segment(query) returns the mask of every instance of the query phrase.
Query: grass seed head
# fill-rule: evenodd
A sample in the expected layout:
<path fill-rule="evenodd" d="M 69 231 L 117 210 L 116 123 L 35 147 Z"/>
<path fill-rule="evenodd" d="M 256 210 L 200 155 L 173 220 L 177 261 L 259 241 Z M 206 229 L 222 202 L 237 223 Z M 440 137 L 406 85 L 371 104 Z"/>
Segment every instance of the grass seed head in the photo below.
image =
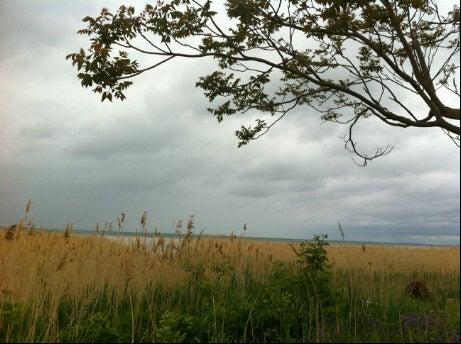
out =
<path fill-rule="evenodd" d="M 27 213 L 25 214 L 29 213 L 32 205 L 32 202 L 30 198 L 27 202 L 24 212 Z"/>
<path fill-rule="evenodd" d="M 175 232 L 176 234 L 180 234 L 182 229 L 182 220 L 178 220 L 176 223 L 175 228 Z"/>
<path fill-rule="evenodd" d="M 5 235 L 5 239 L 9 241 L 14 240 L 16 236 L 16 230 L 17 226 L 15 225 L 11 225 L 7 231 L 6 231 Z"/>
<path fill-rule="evenodd" d="M 143 228 L 145 229 L 147 225 L 147 211 L 144 211 L 141 217 L 140 223 Z"/>
<path fill-rule="evenodd" d="M 68 223 L 65 229 L 64 235 L 65 239 L 69 239 L 73 228 L 73 224 L 69 223 L 69 225 Z"/>

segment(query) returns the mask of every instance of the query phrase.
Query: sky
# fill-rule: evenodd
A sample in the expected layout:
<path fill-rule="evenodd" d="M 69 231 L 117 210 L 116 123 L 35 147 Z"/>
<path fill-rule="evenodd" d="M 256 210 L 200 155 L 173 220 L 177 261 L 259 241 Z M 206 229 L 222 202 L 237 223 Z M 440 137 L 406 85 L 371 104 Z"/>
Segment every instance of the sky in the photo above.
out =
<path fill-rule="evenodd" d="M 293 112 L 262 138 L 238 149 L 234 132 L 246 119 L 240 115 L 220 123 L 207 112 L 208 102 L 195 82 L 210 70 L 210 64 L 199 60 L 178 60 L 139 77 L 128 91 L 125 102 L 101 103 L 99 96 L 81 87 L 74 70 L 64 56 L 89 43 L 75 32 L 83 26 L 81 19 L 87 15 L 96 15 L 103 6 L 116 10 L 121 1 L 39 1 L 1 0 L 0 9 L 0 226 L 15 223 L 22 216 L 27 199 L 32 199 L 31 215 L 37 225 L 50 228 L 64 228 L 70 221 L 79 229 L 92 229 L 95 224 L 115 221 L 121 211 L 126 211 L 129 231 L 137 229 L 143 211 L 147 211 L 149 228 L 155 227 L 164 232 L 172 232 L 174 221 L 194 215 L 196 230 L 211 234 L 240 232 L 246 222 L 246 236 L 280 237 L 307 239 L 316 234 L 327 233 L 332 240 L 340 239 L 337 223 L 341 223 L 346 240 L 446 244 L 459 244 L 460 222 L 460 150 L 438 129 L 409 129 L 391 128 L 372 121 L 362 124 L 356 139 L 365 146 L 395 144 L 394 152 L 362 168 L 355 165 L 341 138 L 346 128 L 333 124 L 322 124 L 319 113 L 304 108 Z M 134 6 L 140 11 L 144 4 L 136 1 Z"/>

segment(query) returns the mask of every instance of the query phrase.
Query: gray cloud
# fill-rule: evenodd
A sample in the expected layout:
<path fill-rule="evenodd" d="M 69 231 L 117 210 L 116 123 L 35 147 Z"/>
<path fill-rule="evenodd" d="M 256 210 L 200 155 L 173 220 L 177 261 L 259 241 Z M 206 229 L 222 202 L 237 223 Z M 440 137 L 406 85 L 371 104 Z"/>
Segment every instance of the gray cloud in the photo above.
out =
<path fill-rule="evenodd" d="M 0 6 L 0 40 L 4 48 L 0 54 L 0 136 L 0 224 L 12 223 L 20 217 L 26 198 L 33 199 L 33 214 L 37 223 L 44 226 L 62 227 L 71 220 L 79 228 L 90 228 L 98 221 L 113 221 L 122 209 L 128 211 L 129 226 L 134 230 L 144 209 L 148 211 L 150 222 L 166 232 L 171 230 L 173 220 L 195 214 L 198 228 L 211 233 L 228 233 L 248 223 L 249 235 L 305 238 L 324 231 L 337 240 L 337 221 L 341 222 L 349 240 L 370 240 L 449 243 L 459 238 L 459 150 L 438 130 L 406 130 L 387 127 L 373 121 L 364 122 L 357 130 L 359 145 L 365 149 L 390 142 L 397 147 L 390 156 L 374 162 L 366 168 L 358 168 L 344 149 L 341 137 L 345 128 L 319 122 L 319 115 L 306 108 L 301 108 L 291 114 L 267 135 L 245 147 L 238 149 L 233 132 L 242 122 L 251 123 L 252 116 L 237 116 L 218 124 L 206 110 L 208 102 L 194 85 L 197 78 L 210 70 L 210 61 L 176 61 L 137 79 L 125 102 L 103 103 L 90 91 L 81 88 L 69 63 L 63 59 L 66 54 L 87 43 L 75 34 L 84 15 L 95 14 L 103 5 L 115 9 L 117 1 L 63 3 L 58 1 L 35 1 L 1 1 Z"/>

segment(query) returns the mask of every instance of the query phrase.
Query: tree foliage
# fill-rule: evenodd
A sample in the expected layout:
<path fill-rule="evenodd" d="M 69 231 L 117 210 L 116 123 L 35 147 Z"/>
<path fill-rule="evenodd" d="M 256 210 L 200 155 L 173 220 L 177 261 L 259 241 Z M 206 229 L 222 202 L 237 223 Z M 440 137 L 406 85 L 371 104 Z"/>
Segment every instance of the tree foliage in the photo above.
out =
<path fill-rule="evenodd" d="M 357 0 L 227 0 L 224 5 L 220 2 L 192 0 L 161 0 L 137 13 L 133 7 L 121 6 L 115 13 L 104 8 L 98 16 L 83 18 L 87 26 L 77 32 L 83 35 L 88 35 L 91 43 L 88 47 L 67 56 L 78 69 L 78 76 L 83 87 L 90 87 L 102 96 L 102 100 L 125 99 L 125 91 L 132 83 L 133 78 L 173 59 L 182 58 L 212 58 L 217 61 L 216 70 L 198 80 L 196 85 L 202 89 L 213 106 L 208 109 L 220 122 L 226 117 L 237 113 L 258 112 L 262 117 L 251 126 L 242 126 L 236 133 L 240 146 L 259 137 L 295 108 L 314 109 L 320 112 L 322 120 L 346 124 L 345 147 L 359 157 L 361 164 L 390 152 L 392 146 L 380 147 L 371 154 L 359 151 L 353 137 L 353 129 L 361 119 L 376 118 L 389 125 L 405 128 L 412 127 L 439 127 L 459 145 L 460 122 L 460 109 L 448 106 L 447 94 L 452 92 L 459 100 L 459 7 L 455 6 L 449 11 L 441 11 L 434 0 Z M 142 67 L 138 61 L 140 57 L 151 62 Z"/>

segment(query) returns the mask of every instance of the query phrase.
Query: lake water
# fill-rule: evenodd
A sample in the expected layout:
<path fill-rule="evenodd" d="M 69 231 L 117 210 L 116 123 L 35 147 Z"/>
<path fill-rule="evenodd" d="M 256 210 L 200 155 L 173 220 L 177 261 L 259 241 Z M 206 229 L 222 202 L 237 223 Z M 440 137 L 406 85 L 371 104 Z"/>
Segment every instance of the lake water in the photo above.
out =
<path fill-rule="evenodd" d="M 438 244 L 416 243 L 382 242 L 369 241 L 327 240 L 331 244 L 340 244 L 359 245 L 363 244 L 368 245 L 376 245 L 397 246 L 420 247 L 460 247 L 459 241 L 452 244 Z M 143 233 L 129 232 L 119 232 L 115 230 L 106 233 L 84 230 L 75 230 L 74 233 L 78 234 L 87 235 L 96 234 L 111 237 L 123 237 L 128 240 L 137 236 L 144 237 Z M 311 239 L 280 238 L 276 237 L 251 237 L 247 236 L 241 237 L 239 235 L 238 239 L 269 242 L 277 242 L 298 243 Z M 184 234 L 166 233 L 160 233 L 166 239 L 178 239 L 184 236 Z M 203 234 L 203 238 L 214 238 L 229 239 L 232 237 L 225 235 L 211 235 Z M 153 233 L 147 233 L 146 238 L 153 238 Z M 63 231 L 59 229 L 44 229 L 47 231 Z"/>

